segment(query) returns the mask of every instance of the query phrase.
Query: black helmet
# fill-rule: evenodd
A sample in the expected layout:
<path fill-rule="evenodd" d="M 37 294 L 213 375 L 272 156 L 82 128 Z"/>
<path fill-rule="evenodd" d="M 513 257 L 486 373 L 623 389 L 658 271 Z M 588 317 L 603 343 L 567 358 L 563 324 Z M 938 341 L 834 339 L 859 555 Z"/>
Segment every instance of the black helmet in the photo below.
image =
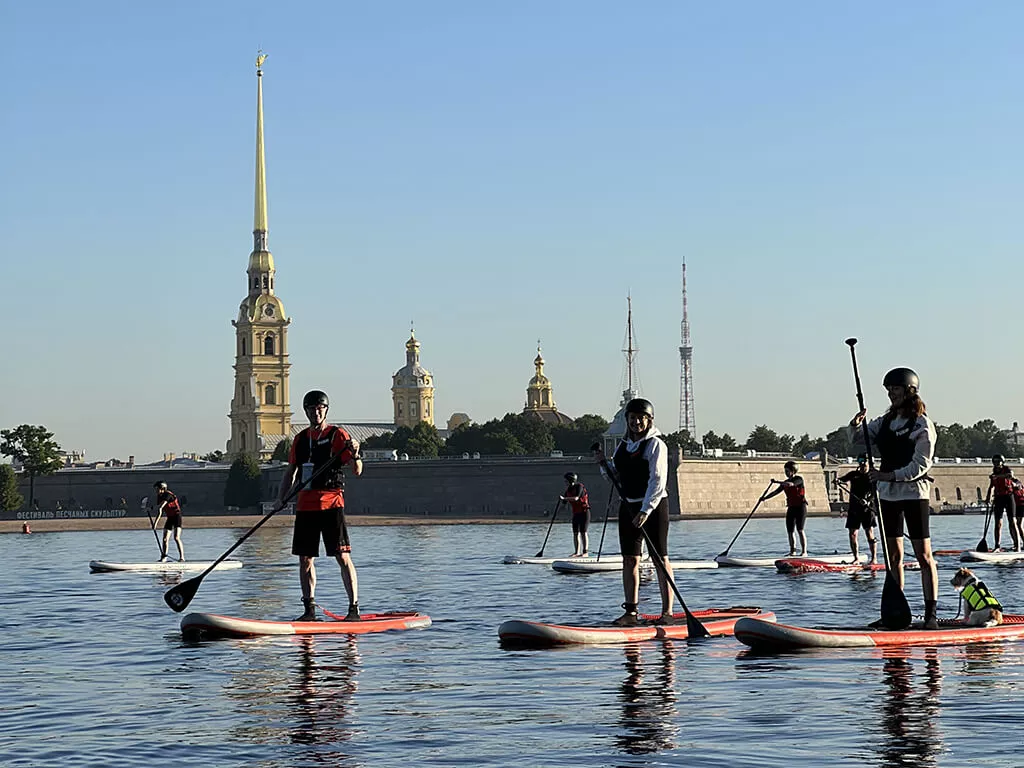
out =
<path fill-rule="evenodd" d="M 564 475 L 564 479 L 569 483 L 576 483 L 578 478 L 576 473 L 569 472 Z"/>
<path fill-rule="evenodd" d="M 163 481 L 158 481 L 153 484 L 154 489 L 163 490 L 167 489 L 167 484 Z"/>
<path fill-rule="evenodd" d="M 303 409 L 314 407 L 321 404 L 329 407 L 329 398 L 325 392 L 318 390 L 313 390 L 306 393 L 303 399 Z"/>
<path fill-rule="evenodd" d="M 1002 465 L 1005 461 L 1005 460 L 1002 454 L 997 454 L 992 457 L 992 462 L 994 466 Z"/>
<path fill-rule="evenodd" d="M 654 415 L 654 409 L 653 405 L 649 400 L 642 398 L 635 398 L 626 403 L 625 410 L 626 414 L 634 413 L 648 415 L 653 421 Z"/>
<path fill-rule="evenodd" d="M 867 454 L 863 453 L 858 456 L 857 461 L 858 464 L 865 464 L 869 461 L 868 460 Z"/>
<path fill-rule="evenodd" d="M 784 469 L 791 469 L 796 472 L 797 466 L 796 462 L 792 461 L 787 461 L 784 465 Z"/>
<path fill-rule="evenodd" d="M 915 371 L 909 368 L 903 367 L 899 367 L 891 370 L 884 376 L 883 383 L 883 387 L 896 386 L 900 386 L 917 391 L 919 388 L 919 378 Z"/>

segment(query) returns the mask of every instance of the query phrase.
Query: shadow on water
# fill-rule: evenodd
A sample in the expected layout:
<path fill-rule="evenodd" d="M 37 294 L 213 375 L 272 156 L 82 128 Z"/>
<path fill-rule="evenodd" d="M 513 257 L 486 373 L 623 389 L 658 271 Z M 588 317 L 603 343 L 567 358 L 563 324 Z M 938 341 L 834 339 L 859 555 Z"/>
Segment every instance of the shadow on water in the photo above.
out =
<path fill-rule="evenodd" d="M 289 729 L 289 737 L 292 743 L 306 745 L 320 745 L 330 748 L 310 755 L 317 762 L 332 764 L 351 758 L 349 756 L 338 749 L 353 737 L 350 714 L 358 688 L 357 677 L 360 665 L 360 657 L 355 637 L 346 643 L 318 648 L 314 637 L 300 638 L 298 650 L 297 681 L 288 697 L 294 716 Z"/>
<path fill-rule="evenodd" d="M 941 732 L 938 728 L 942 672 L 936 648 L 925 648 L 924 660 L 911 661 L 911 648 L 894 648 L 883 651 L 882 675 L 884 683 L 884 697 L 879 707 L 884 737 L 878 741 L 879 764 L 888 768 L 908 766 L 933 766 L 938 764 L 938 757 L 944 747 Z M 915 675 L 915 664 L 921 672 Z"/>
<path fill-rule="evenodd" d="M 624 730 L 615 739 L 616 747 L 626 754 L 633 755 L 651 754 L 674 749 L 677 745 L 678 726 L 677 695 L 675 690 L 676 648 L 670 641 L 654 645 L 629 644 L 624 646 L 624 666 L 626 675 L 620 686 L 619 697 L 622 709 L 620 723 Z"/>

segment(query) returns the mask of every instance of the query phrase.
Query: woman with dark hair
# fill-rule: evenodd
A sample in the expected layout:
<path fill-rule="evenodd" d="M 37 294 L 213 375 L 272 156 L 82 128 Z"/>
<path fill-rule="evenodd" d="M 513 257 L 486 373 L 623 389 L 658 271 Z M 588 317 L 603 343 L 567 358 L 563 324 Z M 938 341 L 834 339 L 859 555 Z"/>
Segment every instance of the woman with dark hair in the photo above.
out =
<path fill-rule="evenodd" d="M 867 429 L 872 448 L 880 457 L 880 467 L 869 472 L 869 476 L 876 485 L 880 505 L 889 569 L 902 590 L 904 586 L 903 549 L 904 524 L 911 542 L 915 556 L 920 565 L 925 609 L 924 629 L 937 629 L 937 570 L 931 547 L 929 524 L 931 486 L 933 481 L 927 474 L 933 463 L 936 430 L 919 395 L 919 378 L 913 370 L 901 366 L 888 372 L 883 381 L 891 406 L 884 415 L 869 422 Z M 861 411 L 850 421 L 851 437 L 855 442 L 863 441 L 863 422 L 867 411 Z"/>
<path fill-rule="evenodd" d="M 807 505 L 805 495 L 805 487 L 803 478 L 799 476 L 797 464 L 793 461 L 787 461 L 784 466 L 784 470 L 787 480 L 781 482 L 772 479 L 771 483 L 777 483 L 779 488 L 765 496 L 766 500 L 781 493 L 785 492 L 787 503 L 786 525 L 789 544 L 789 557 L 797 555 L 796 542 L 799 537 L 800 547 L 799 556 L 803 557 L 807 556 L 807 541 L 804 528 L 807 514 Z"/>

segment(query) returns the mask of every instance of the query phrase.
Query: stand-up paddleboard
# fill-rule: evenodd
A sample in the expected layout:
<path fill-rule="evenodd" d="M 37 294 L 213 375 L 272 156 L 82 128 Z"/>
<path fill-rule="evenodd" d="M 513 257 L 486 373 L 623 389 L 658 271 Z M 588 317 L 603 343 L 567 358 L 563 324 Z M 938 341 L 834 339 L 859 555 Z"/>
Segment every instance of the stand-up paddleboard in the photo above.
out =
<path fill-rule="evenodd" d="M 621 556 L 616 555 L 613 559 L 602 555 L 601 559 L 593 558 L 576 558 L 556 560 L 551 563 L 551 569 L 563 573 L 584 574 L 606 572 L 621 572 L 623 568 L 623 561 Z M 641 572 L 654 572 L 654 564 L 649 560 L 644 560 L 639 563 Z"/>
<path fill-rule="evenodd" d="M 503 560 L 503 564 L 539 564 L 550 565 L 556 561 L 573 562 L 584 562 L 596 560 L 596 558 L 591 556 L 566 558 L 562 557 L 538 557 L 506 555 Z M 619 562 L 619 570 L 621 570 L 622 557 L 621 554 L 603 554 L 600 558 L 602 562 Z"/>
<path fill-rule="evenodd" d="M 863 628 L 846 629 L 810 628 L 771 623 L 752 617 L 738 619 L 735 625 L 735 634 L 737 639 L 754 649 L 777 651 L 814 648 L 839 648 L 926 645 L 958 645 L 974 643 L 1007 641 L 1024 639 L 1024 615 L 1004 615 L 1002 624 L 990 628 L 965 626 L 961 620 L 940 619 L 938 630 L 924 630 L 920 624 L 906 630 L 892 631 Z"/>
<path fill-rule="evenodd" d="M 885 571 L 885 563 L 831 563 L 821 560 L 809 558 L 788 558 L 776 560 L 775 565 L 779 573 L 790 574 L 823 573 L 846 573 L 879 572 Z M 919 570 L 921 565 L 915 560 L 908 560 L 903 563 L 904 569 L 913 570 Z"/>
<path fill-rule="evenodd" d="M 498 632 L 501 642 L 506 645 L 540 647 L 545 646 L 583 644 L 607 644 L 664 639 L 687 639 L 688 633 L 685 613 L 676 613 L 672 625 L 658 625 L 653 623 L 659 616 L 643 614 L 639 618 L 645 623 L 632 627 L 620 627 L 608 624 L 592 626 L 560 625 L 534 621 L 510 620 L 503 622 L 499 627 Z M 774 620 L 774 614 L 755 607 L 734 607 L 726 609 L 710 609 L 694 611 L 693 615 L 701 621 L 711 636 L 723 636 L 731 633 L 738 618 L 754 616 L 769 622 Z"/>
<path fill-rule="evenodd" d="M 1011 563 L 1019 561 L 1024 561 L 1024 552 L 1006 551 L 993 552 L 995 551 L 984 552 L 975 550 L 969 550 L 961 553 L 959 561 L 966 562 L 991 563 Z"/>
<path fill-rule="evenodd" d="M 214 561 L 175 561 L 140 563 L 122 563 L 92 560 L 89 565 L 92 572 L 142 572 L 151 573 L 204 571 L 212 565 Z M 217 564 L 216 570 L 227 570 L 240 568 L 244 565 L 240 560 L 225 560 Z"/>
<path fill-rule="evenodd" d="M 777 562 L 802 558 L 786 557 L 780 558 L 776 557 L 760 558 L 725 556 L 718 555 L 714 560 L 722 567 L 775 567 Z M 830 555 L 808 555 L 801 559 L 813 559 L 818 561 L 836 564 L 853 563 L 852 553 L 836 554 Z M 858 562 L 866 560 L 865 556 L 861 555 Z"/>
<path fill-rule="evenodd" d="M 358 634 L 429 627 L 432 621 L 428 615 L 416 612 L 394 612 L 375 614 L 363 614 L 359 621 L 326 620 L 322 621 L 277 621 L 259 620 L 202 613 L 190 613 L 181 620 L 181 632 L 185 639 L 243 638 L 282 635 L 341 634 Z"/>

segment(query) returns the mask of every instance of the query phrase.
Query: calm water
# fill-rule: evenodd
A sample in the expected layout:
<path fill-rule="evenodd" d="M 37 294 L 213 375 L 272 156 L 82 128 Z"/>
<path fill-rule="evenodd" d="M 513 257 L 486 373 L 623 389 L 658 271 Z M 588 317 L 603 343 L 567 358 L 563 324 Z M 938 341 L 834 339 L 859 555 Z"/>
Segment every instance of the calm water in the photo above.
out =
<path fill-rule="evenodd" d="M 733 638 L 539 651 L 503 650 L 495 630 L 505 618 L 592 621 L 616 616 L 622 593 L 618 574 L 567 576 L 541 566 L 501 565 L 505 554 L 535 554 L 547 527 L 542 525 L 363 527 L 352 530 L 364 611 L 424 610 L 435 620 L 432 628 L 355 638 L 331 637 L 185 643 L 161 595 L 175 580 L 156 576 L 88 573 L 88 559 L 150 560 L 157 548 L 149 531 L 0 535 L 0 649 L 0 766 L 136 766 L 146 764 L 282 768 L 293 766 L 622 765 L 756 766 L 829 765 L 1017 766 L 1021 761 L 1024 644 L 895 651 L 834 651 L 770 657 L 751 656 Z M 818 574 L 792 578 L 764 568 L 679 572 L 678 581 L 690 607 L 760 604 L 775 611 L 784 622 L 832 624 L 857 623 L 875 618 L 882 578 Z M 189 609 L 266 618 L 290 618 L 302 612 L 287 528 L 261 531 L 236 553 L 246 568 L 208 575 Z M 671 551 L 690 560 L 711 557 L 729 542 L 740 520 L 673 523 Z M 732 548 L 732 554 L 778 554 L 786 544 L 782 520 L 754 520 Z M 982 566 L 983 576 L 1010 611 L 1024 612 L 1024 568 Z M 974 547 L 981 533 L 981 516 L 935 518 L 937 547 Z M 217 557 L 242 533 L 236 530 L 186 530 L 186 550 L 193 559 Z M 813 552 L 830 552 L 846 543 L 841 519 L 812 519 L 808 525 Z M 336 613 L 347 606 L 334 563 L 320 559 L 318 600 Z M 955 558 L 943 558 L 941 616 L 956 614 L 955 594 L 948 585 Z M 546 553 L 568 554 L 571 533 L 558 525 Z M 919 575 L 910 574 L 908 594 L 916 612 L 921 612 Z M 657 611 L 656 588 L 646 583 L 644 610 Z"/>

